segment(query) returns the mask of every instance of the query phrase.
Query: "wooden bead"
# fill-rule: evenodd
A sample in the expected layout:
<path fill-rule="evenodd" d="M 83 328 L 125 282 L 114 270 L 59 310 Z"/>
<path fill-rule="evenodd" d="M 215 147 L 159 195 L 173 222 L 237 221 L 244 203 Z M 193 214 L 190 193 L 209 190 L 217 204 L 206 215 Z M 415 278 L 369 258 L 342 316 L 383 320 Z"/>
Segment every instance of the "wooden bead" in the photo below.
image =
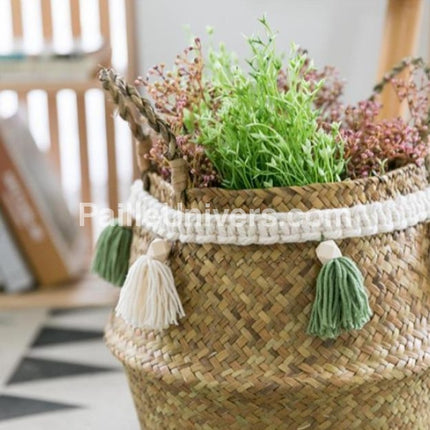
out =
<path fill-rule="evenodd" d="M 150 244 L 146 255 L 159 261 L 164 262 L 167 258 L 171 250 L 172 245 L 169 241 L 162 239 L 156 238 Z"/>
<path fill-rule="evenodd" d="M 342 254 L 339 248 L 336 243 L 332 240 L 328 240 L 328 241 L 321 242 L 316 249 L 316 254 L 321 263 L 324 264 L 333 259 L 338 258 L 342 256 Z"/>

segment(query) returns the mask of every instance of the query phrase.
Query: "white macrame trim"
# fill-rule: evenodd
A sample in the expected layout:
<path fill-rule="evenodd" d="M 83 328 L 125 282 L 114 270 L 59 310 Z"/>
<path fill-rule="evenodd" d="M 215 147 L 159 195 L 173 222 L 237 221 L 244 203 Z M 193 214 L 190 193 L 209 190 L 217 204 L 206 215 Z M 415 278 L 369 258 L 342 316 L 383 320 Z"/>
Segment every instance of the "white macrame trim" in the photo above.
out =
<path fill-rule="evenodd" d="M 302 211 L 274 212 L 247 214 L 234 212 L 215 214 L 191 212 L 184 213 L 160 202 L 143 189 L 142 181 L 138 180 L 133 184 L 130 198 L 128 202 L 128 210 L 135 219 L 137 224 L 167 240 L 178 240 L 185 243 L 209 243 L 243 245 L 259 244 L 264 245 L 279 243 L 293 243 L 368 236 L 402 230 L 430 219 L 430 188 L 387 200 L 343 208 Z"/>

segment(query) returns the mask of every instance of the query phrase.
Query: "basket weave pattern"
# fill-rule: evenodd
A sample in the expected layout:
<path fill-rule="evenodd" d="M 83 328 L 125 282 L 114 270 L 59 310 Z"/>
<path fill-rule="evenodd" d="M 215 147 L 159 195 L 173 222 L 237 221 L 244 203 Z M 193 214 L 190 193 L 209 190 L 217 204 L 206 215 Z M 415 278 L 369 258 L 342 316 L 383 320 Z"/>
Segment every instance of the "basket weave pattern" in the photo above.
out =
<path fill-rule="evenodd" d="M 430 429 L 430 341 L 428 323 L 430 316 L 430 230 L 428 224 L 420 224 L 403 231 L 338 241 L 343 254 L 354 260 L 363 273 L 373 315 L 371 321 L 360 331 L 344 334 L 335 340 L 323 340 L 307 335 L 306 330 L 315 294 L 316 278 L 321 267 L 315 256 L 316 243 L 237 246 L 209 244 L 175 243 L 169 261 L 186 314 L 178 326 L 159 332 L 132 329 L 120 318 L 113 316 L 106 330 L 106 340 L 109 347 L 125 366 L 142 428 L 149 429 L 326 429 Z M 229 191 L 218 189 L 186 190 L 182 197 L 185 208 L 206 209 L 205 203 L 218 210 L 237 208 L 248 210 L 271 208 L 278 211 L 333 208 L 384 200 L 426 188 L 428 184 L 425 168 L 409 166 L 379 178 L 330 184 L 263 190 Z M 177 202 L 171 187 L 154 174 L 149 174 L 150 193 L 168 205 Z M 146 251 L 154 235 L 135 226 L 131 262 Z"/>

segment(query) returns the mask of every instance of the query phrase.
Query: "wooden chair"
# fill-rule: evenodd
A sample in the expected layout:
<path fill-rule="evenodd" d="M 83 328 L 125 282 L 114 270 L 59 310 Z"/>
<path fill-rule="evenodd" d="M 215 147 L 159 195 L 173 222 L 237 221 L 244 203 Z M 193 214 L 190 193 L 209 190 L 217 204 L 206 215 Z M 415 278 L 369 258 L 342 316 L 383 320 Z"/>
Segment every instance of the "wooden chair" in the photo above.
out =
<path fill-rule="evenodd" d="M 38 89 L 46 91 L 49 116 L 50 148 L 49 155 L 57 168 L 61 171 L 60 152 L 60 140 L 58 118 L 57 93 L 63 89 L 72 89 L 76 95 L 77 116 L 79 141 L 80 169 L 81 187 L 81 202 L 92 202 L 88 145 L 85 94 L 88 90 L 101 87 L 95 76 L 85 81 L 69 83 L 21 82 L 13 82 L 0 80 L 0 90 L 15 90 L 20 100 L 25 103 L 28 91 Z M 112 103 L 105 99 L 105 119 L 108 177 L 107 185 L 109 207 L 116 211 L 119 199 L 116 151 L 115 130 Z M 127 34 L 128 68 L 123 73 L 130 79 L 134 79 L 136 75 L 136 68 L 134 22 L 134 0 L 123 0 L 126 12 Z M 53 38 L 54 19 L 56 19 L 52 12 L 52 0 L 40 0 L 43 35 L 45 42 L 49 43 Z M 109 0 L 98 0 L 99 6 L 99 21 L 101 35 L 106 44 L 110 45 L 111 35 L 110 11 Z M 23 25 L 23 12 L 21 0 L 10 0 L 13 24 L 13 36 L 18 39 L 22 38 L 24 30 Z M 71 30 L 74 39 L 79 39 L 81 32 L 80 8 L 85 3 L 81 0 L 70 0 Z M 88 236 L 92 237 L 91 224 L 86 227 Z M 102 64 L 109 66 L 110 59 L 107 64 Z"/>

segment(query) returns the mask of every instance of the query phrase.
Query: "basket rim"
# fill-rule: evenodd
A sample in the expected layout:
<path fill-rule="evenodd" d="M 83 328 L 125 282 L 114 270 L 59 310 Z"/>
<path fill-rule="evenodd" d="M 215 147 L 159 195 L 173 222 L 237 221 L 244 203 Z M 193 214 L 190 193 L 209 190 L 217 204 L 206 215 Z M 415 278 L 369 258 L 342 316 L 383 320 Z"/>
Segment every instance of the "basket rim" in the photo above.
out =
<path fill-rule="evenodd" d="M 206 206 L 210 205 L 212 209 L 220 210 L 238 208 L 248 211 L 258 208 L 262 209 L 269 208 L 281 212 L 297 209 L 303 210 L 347 207 L 390 199 L 422 190 L 428 186 L 428 173 L 424 165 L 409 164 L 378 176 L 355 179 L 348 179 L 343 181 L 326 183 L 317 183 L 300 186 L 276 187 L 257 189 L 249 189 L 231 190 L 218 187 L 194 188 L 188 188 L 184 190 L 180 201 L 185 209 L 196 209 L 205 210 Z M 178 201 L 172 186 L 157 173 L 148 173 L 149 185 L 149 192 L 159 200 L 172 206 L 176 206 Z"/>
<path fill-rule="evenodd" d="M 193 192 L 197 190 L 221 190 L 233 194 L 238 192 L 247 191 L 251 192 L 265 190 L 263 191 L 294 190 L 305 189 L 309 187 L 315 188 L 319 187 L 324 188 L 335 186 L 341 187 L 343 185 L 363 186 L 372 183 L 376 185 L 390 181 L 396 181 L 401 176 L 407 174 L 412 176 L 415 174 L 419 174 L 426 171 L 424 165 L 419 165 L 412 163 L 406 165 L 389 171 L 381 175 L 376 175 L 365 178 L 357 178 L 355 179 L 347 178 L 343 180 L 334 182 L 328 182 L 312 183 L 304 185 L 280 186 L 275 187 L 259 188 L 227 189 L 219 186 L 213 187 L 193 187 L 185 189 L 187 192 L 191 191 Z"/>

